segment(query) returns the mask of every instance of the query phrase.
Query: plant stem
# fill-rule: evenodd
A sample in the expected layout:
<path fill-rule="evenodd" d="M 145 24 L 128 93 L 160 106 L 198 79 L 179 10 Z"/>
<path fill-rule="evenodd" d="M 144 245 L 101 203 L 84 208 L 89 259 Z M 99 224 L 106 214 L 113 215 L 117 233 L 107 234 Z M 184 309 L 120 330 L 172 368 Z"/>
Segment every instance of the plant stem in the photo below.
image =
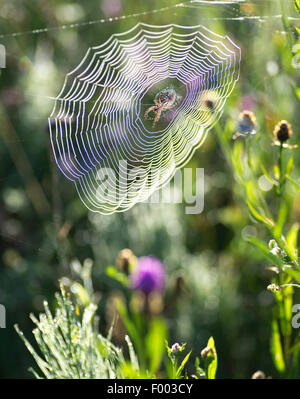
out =
<path fill-rule="evenodd" d="M 279 169 L 280 173 L 279 180 L 279 195 L 283 195 L 282 194 L 283 179 L 283 155 L 282 153 L 283 149 L 283 145 L 281 142 L 279 153 Z"/>
<path fill-rule="evenodd" d="M 293 38 L 291 30 L 291 26 L 287 17 L 284 4 L 288 3 L 285 1 L 287 0 L 280 0 L 281 11 L 282 17 L 282 23 L 285 30 L 287 34 L 288 44 L 290 48 L 291 50 L 293 46 Z"/>

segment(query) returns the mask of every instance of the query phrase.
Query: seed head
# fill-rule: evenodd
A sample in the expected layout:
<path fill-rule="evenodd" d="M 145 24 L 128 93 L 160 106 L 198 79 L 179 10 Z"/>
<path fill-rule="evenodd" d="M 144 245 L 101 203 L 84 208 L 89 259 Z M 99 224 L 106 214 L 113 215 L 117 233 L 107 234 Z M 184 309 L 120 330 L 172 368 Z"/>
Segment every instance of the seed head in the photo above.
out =
<path fill-rule="evenodd" d="M 241 135 L 252 135 L 256 133 L 256 125 L 257 125 L 255 116 L 253 112 L 246 110 L 245 110 L 239 115 L 238 122 L 238 133 Z"/>
<path fill-rule="evenodd" d="M 273 134 L 277 139 L 280 143 L 284 143 L 286 141 L 292 136 L 293 132 L 291 126 L 287 121 L 283 120 L 279 122 L 278 123 L 275 127 Z"/>

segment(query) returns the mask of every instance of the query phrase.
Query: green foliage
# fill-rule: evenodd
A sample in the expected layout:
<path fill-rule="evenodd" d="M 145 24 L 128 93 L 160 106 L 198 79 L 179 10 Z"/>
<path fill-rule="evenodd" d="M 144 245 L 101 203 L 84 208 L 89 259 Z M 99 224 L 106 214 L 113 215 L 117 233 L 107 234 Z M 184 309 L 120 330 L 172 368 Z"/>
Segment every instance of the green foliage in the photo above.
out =
<path fill-rule="evenodd" d="M 110 277 L 114 279 L 125 286 L 129 285 L 128 284 L 128 280 L 127 276 L 123 273 L 117 271 L 117 269 L 113 266 L 107 266 L 106 269 L 106 274 Z"/>
<path fill-rule="evenodd" d="M 209 379 L 215 379 L 216 375 L 218 362 L 216 349 L 213 337 L 211 337 L 208 342 L 207 345 L 207 354 L 205 358 L 205 370 L 206 378 Z"/>
<path fill-rule="evenodd" d="M 56 378 L 60 379 L 97 378 L 126 378 L 126 363 L 122 351 L 111 343 L 110 338 L 106 338 L 97 332 L 94 321 L 97 306 L 91 303 L 84 308 L 82 316 L 61 285 L 61 294 L 56 293 L 57 307 L 53 316 L 46 301 L 44 304 L 45 313 L 41 314 L 38 319 L 32 314 L 31 319 L 37 325 L 33 332 L 41 354 L 38 353 L 24 336 L 17 325 L 15 326 L 18 333 L 23 340 L 27 348 L 34 358 L 44 377 L 51 379 Z M 138 370 L 138 364 L 130 342 L 127 338 L 130 350 L 131 358 L 131 363 L 134 368 L 136 377 Z M 39 374 L 33 370 L 34 375 L 38 378 L 40 378 Z"/>
<path fill-rule="evenodd" d="M 179 363 L 179 359 L 184 351 L 185 351 L 186 345 L 187 344 L 178 345 L 180 344 L 174 344 L 173 347 L 169 347 L 167 342 L 166 340 L 166 345 L 168 356 L 170 363 L 169 367 L 168 368 L 169 378 L 174 379 L 182 378 L 181 377 L 181 375 L 186 364 L 191 354 L 191 350 Z"/>
<path fill-rule="evenodd" d="M 188 376 L 184 371 L 191 354 L 190 350 L 180 362 L 179 357 L 185 350 L 186 344 L 181 345 L 175 344 L 170 349 L 166 340 L 167 330 L 165 321 L 160 317 L 153 318 L 149 323 L 147 333 L 144 339 L 139 330 L 135 328 L 121 300 L 118 305 L 119 312 L 135 342 L 143 346 L 138 345 L 138 349 L 144 348 L 145 356 L 140 357 L 144 364 L 141 368 L 139 360 L 129 336 L 125 334 L 125 341 L 128 347 L 129 359 L 126 360 L 121 349 L 114 345 L 111 341 L 114 326 L 112 326 L 107 338 L 100 334 L 97 327 L 98 320 L 95 314 L 97 306 L 93 303 L 86 300 L 86 294 L 82 294 L 83 287 L 77 282 L 76 287 L 80 285 L 80 289 L 73 290 L 75 297 L 81 301 L 83 296 L 82 313 L 78 305 L 74 304 L 69 293 L 66 293 L 64 286 L 60 285 L 60 293 L 56 293 L 56 303 L 55 315 L 52 314 L 46 301 L 44 303 L 45 313 L 40 314 L 38 319 L 31 313 L 30 318 L 36 325 L 33 334 L 39 349 L 40 354 L 24 336 L 23 332 L 15 325 L 16 330 L 34 359 L 42 374 L 30 369 L 36 378 L 59 379 L 87 379 L 148 378 L 155 378 L 155 374 L 160 370 L 161 363 L 166 348 L 169 362 L 166 366 L 166 375 L 172 379 L 180 379 Z M 204 363 L 204 372 L 199 366 L 199 358 L 196 362 L 196 374 L 193 378 L 204 377 L 210 379 L 215 379 L 217 367 L 217 355 L 212 336 L 208 341 Z M 73 282 L 70 287 L 75 287 Z"/>
<path fill-rule="evenodd" d="M 138 326 L 130 317 L 127 310 L 126 306 L 124 302 L 118 298 L 115 299 L 115 300 L 118 311 L 123 322 L 129 334 L 135 345 L 137 352 L 139 353 L 140 359 L 144 364 L 145 362 L 145 354 L 146 356 L 144 349 L 142 339 L 138 330 Z"/>
<path fill-rule="evenodd" d="M 166 324 L 164 320 L 160 318 L 156 318 L 151 321 L 147 335 L 145 339 L 146 351 L 148 355 L 149 361 L 149 371 L 150 375 L 154 375 L 158 370 L 160 366 L 163 355 L 165 351 L 165 338 L 167 335 L 167 331 Z"/>
<path fill-rule="evenodd" d="M 279 328 L 278 323 L 276 319 L 273 319 L 272 323 L 271 342 L 271 352 L 274 364 L 277 370 L 281 373 L 283 373 L 286 369 L 281 341 Z"/>
<path fill-rule="evenodd" d="M 273 292 L 275 300 L 271 325 L 271 354 L 275 368 L 281 375 L 288 376 L 295 375 L 299 363 L 295 359 L 296 354 L 291 352 L 291 347 L 297 347 L 299 340 L 293 333 L 291 324 L 294 288 L 299 288 L 300 268 L 298 250 L 298 237 L 299 223 L 294 221 L 289 227 L 295 197 L 290 195 L 288 185 L 290 181 L 298 190 L 298 185 L 291 176 L 294 166 L 294 158 L 289 151 L 298 147 L 274 140 L 273 144 L 277 151 L 277 160 L 270 167 L 260 164 L 260 172 L 255 166 L 259 161 L 260 153 L 256 143 L 248 137 L 244 137 L 244 142 L 234 142 L 232 151 L 228 150 L 230 139 L 227 134 L 227 144 L 221 134 L 221 129 L 217 128 L 219 139 L 228 162 L 232 168 L 238 183 L 242 189 L 240 193 L 246 204 L 252 219 L 255 223 L 266 228 L 269 238 L 269 245 L 257 235 L 246 235 L 245 239 L 254 246 L 272 265 L 271 270 L 276 273 L 267 289 Z M 259 171 L 271 184 L 270 190 L 263 190 L 259 184 Z M 250 151 L 255 144 L 255 151 Z M 267 198 L 266 191 L 270 191 Z"/>
<path fill-rule="evenodd" d="M 132 310 L 129 314 L 125 303 L 120 299 L 116 297 L 115 301 L 119 314 L 135 346 L 141 367 L 144 371 L 145 375 L 153 376 L 158 370 L 160 366 L 165 349 L 165 342 L 168 333 L 166 323 L 164 319 L 160 317 L 149 318 L 139 311 Z"/>

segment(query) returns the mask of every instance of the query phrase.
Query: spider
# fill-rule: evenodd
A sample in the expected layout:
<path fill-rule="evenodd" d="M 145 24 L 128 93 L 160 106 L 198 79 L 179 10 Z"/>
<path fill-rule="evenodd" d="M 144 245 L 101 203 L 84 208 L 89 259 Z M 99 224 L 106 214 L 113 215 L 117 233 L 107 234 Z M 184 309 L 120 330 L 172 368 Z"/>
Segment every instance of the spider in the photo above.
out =
<path fill-rule="evenodd" d="M 161 116 L 161 113 L 173 108 L 177 105 L 177 96 L 175 90 L 171 88 L 167 88 L 159 92 L 154 99 L 154 101 L 155 105 L 149 107 L 146 111 L 144 117 L 149 120 L 150 119 L 154 119 L 153 124 L 153 128 L 155 125 L 159 120 Z M 155 117 L 153 118 L 148 117 L 148 116 L 151 111 L 155 114 Z"/>

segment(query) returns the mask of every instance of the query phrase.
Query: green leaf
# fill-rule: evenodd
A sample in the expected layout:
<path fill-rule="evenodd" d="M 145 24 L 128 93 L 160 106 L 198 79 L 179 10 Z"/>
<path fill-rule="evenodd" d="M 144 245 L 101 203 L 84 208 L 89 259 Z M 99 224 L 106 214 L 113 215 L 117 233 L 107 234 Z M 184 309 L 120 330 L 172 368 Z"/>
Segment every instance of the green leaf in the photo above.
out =
<path fill-rule="evenodd" d="M 216 374 L 217 370 L 217 354 L 213 337 L 210 337 L 209 342 L 208 340 L 207 348 L 209 348 L 213 351 L 208 353 L 205 359 L 205 366 L 206 378 L 209 379 L 215 379 Z"/>
<path fill-rule="evenodd" d="M 286 238 L 286 250 L 288 254 L 293 261 L 297 263 L 298 261 L 297 239 L 298 238 L 299 224 L 295 222 L 289 231 Z"/>
<path fill-rule="evenodd" d="M 232 156 L 231 158 L 235 173 L 236 173 L 236 177 L 239 179 L 243 179 L 243 167 L 242 160 L 243 146 L 242 142 L 235 141 L 234 146 L 232 152 Z"/>
<path fill-rule="evenodd" d="M 299 13 L 300 11 L 300 0 L 294 0 L 294 4 L 295 8 Z"/>
<path fill-rule="evenodd" d="M 279 168 L 277 164 L 274 164 L 274 174 L 276 179 L 279 180 L 280 178 L 280 172 Z"/>
<path fill-rule="evenodd" d="M 185 357 L 178 368 L 176 372 L 176 378 L 180 378 L 181 374 L 182 371 L 190 356 L 192 351 L 190 351 Z"/>
<path fill-rule="evenodd" d="M 106 270 L 106 274 L 110 277 L 121 283 L 122 285 L 127 286 L 128 284 L 128 278 L 125 274 L 120 272 L 113 266 L 107 266 L 105 272 Z"/>
<path fill-rule="evenodd" d="M 294 92 L 298 100 L 300 101 L 300 87 L 299 89 L 296 85 L 294 88 Z M 300 32 L 298 28 L 295 29 L 297 30 L 299 37 L 300 35 L 299 31 Z"/>
<path fill-rule="evenodd" d="M 272 184 L 276 186 L 277 184 L 278 186 L 278 182 L 270 176 L 263 164 L 261 162 L 261 169 L 263 174 Z"/>
<path fill-rule="evenodd" d="M 291 317 L 292 319 L 292 306 L 293 302 L 292 298 L 293 292 L 293 287 L 289 284 L 280 285 L 281 289 L 280 291 L 273 293 L 277 303 L 277 311 L 276 315 L 278 316 L 280 324 L 280 331 L 284 338 L 290 335 L 292 330 Z"/>
<path fill-rule="evenodd" d="M 257 238 L 253 236 L 247 236 L 246 235 L 245 240 L 251 243 L 260 250 L 261 253 L 269 260 L 271 264 L 274 264 L 278 266 L 281 271 L 282 268 L 282 264 L 279 258 L 278 258 L 270 252 L 270 251 L 267 245 L 263 242 Z"/>
<path fill-rule="evenodd" d="M 292 346 L 289 350 L 289 353 L 292 353 L 299 350 L 300 348 L 300 341 L 297 342 L 297 343 Z"/>
<path fill-rule="evenodd" d="M 269 227 L 273 227 L 274 225 L 274 221 L 270 219 L 265 216 L 260 214 L 254 207 L 249 200 L 247 200 L 247 204 L 250 212 L 254 219 L 260 222 Z"/>
<path fill-rule="evenodd" d="M 205 378 L 205 372 L 200 366 L 200 361 L 199 357 L 196 357 L 195 362 L 196 374 L 199 375 L 200 378 Z"/>
<path fill-rule="evenodd" d="M 165 350 L 165 343 L 167 334 L 167 330 L 166 325 L 164 320 L 160 318 L 155 318 L 151 323 L 149 331 L 146 337 L 146 348 L 148 357 L 150 362 L 149 367 L 150 374 L 154 374 L 158 369 L 160 365 L 163 354 Z"/>
<path fill-rule="evenodd" d="M 84 287 L 79 283 L 77 282 L 73 282 L 73 283 L 71 286 L 71 292 L 76 295 L 76 296 L 82 304 L 85 307 L 89 305 L 91 301 L 91 300 L 88 293 Z"/>
<path fill-rule="evenodd" d="M 297 190 L 299 193 L 300 191 L 300 185 L 295 181 L 288 175 L 286 175 L 286 177 L 294 186 Z"/>
<path fill-rule="evenodd" d="M 299 271 L 294 270 L 296 269 L 290 268 L 286 268 L 285 271 L 286 274 L 295 280 L 299 282 L 300 282 L 300 275 Z"/>
<path fill-rule="evenodd" d="M 286 171 L 286 175 L 289 176 L 291 173 L 293 168 L 294 162 L 294 157 L 290 157 L 290 158 L 287 165 Z"/>
<path fill-rule="evenodd" d="M 284 335 L 287 336 L 291 335 L 292 331 L 292 317 L 293 311 L 292 313 L 293 299 L 293 286 L 295 285 L 287 285 L 283 290 L 284 301 L 283 302 L 284 313 L 285 321 L 285 328 Z"/>
<path fill-rule="evenodd" d="M 127 334 L 125 337 L 125 340 L 127 344 L 129 353 L 130 361 L 132 368 L 137 371 L 139 370 L 139 365 L 137 357 L 134 350 L 133 345 L 131 341 L 129 336 Z"/>
<path fill-rule="evenodd" d="M 115 298 L 115 301 L 117 309 L 124 324 L 127 330 L 135 345 L 139 355 L 143 358 L 144 349 L 139 334 L 135 325 L 131 320 L 128 314 L 128 312 L 126 306 L 123 301 L 119 298 Z"/>
<path fill-rule="evenodd" d="M 280 337 L 279 329 L 277 320 L 274 317 L 272 321 L 271 343 L 271 353 L 274 364 L 277 370 L 281 373 L 285 372 L 286 367 L 284 359 L 282 347 Z"/>
<path fill-rule="evenodd" d="M 282 230 L 287 218 L 289 209 L 287 204 L 286 201 L 281 201 L 277 219 L 276 224 L 274 227 L 273 231 L 274 237 L 278 240 L 280 240 L 280 238 L 282 235 Z"/>

